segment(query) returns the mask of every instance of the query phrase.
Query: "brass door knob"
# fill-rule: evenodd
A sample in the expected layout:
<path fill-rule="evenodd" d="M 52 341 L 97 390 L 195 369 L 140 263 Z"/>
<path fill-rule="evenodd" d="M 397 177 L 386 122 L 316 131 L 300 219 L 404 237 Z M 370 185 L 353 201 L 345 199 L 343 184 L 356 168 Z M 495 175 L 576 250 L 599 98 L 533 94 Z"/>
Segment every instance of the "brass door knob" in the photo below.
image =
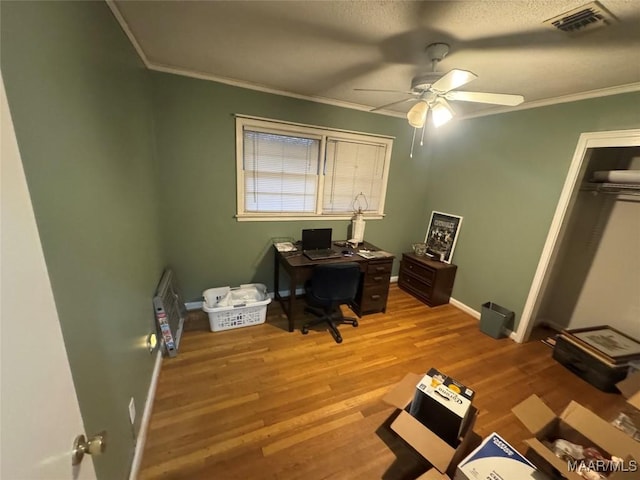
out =
<path fill-rule="evenodd" d="M 72 459 L 72 465 L 76 465 L 80 464 L 85 454 L 94 455 L 102 454 L 106 448 L 106 431 L 102 431 L 87 440 L 84 435 L 78 435 L 75 439 L 73 444 Z"/>

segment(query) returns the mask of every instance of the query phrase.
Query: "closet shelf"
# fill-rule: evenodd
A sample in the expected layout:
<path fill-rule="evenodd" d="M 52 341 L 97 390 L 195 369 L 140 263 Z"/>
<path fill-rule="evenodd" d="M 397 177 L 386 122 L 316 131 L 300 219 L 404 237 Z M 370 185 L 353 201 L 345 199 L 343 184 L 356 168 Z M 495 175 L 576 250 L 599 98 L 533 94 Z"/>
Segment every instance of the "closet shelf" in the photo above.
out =
<path fill-rule="evenodd" d="M 607 183 L 593 182 L 583 184 L 581 191 L 588 191 L 598 193 L 611 194 L 640 195 L 640 184 Z"/>

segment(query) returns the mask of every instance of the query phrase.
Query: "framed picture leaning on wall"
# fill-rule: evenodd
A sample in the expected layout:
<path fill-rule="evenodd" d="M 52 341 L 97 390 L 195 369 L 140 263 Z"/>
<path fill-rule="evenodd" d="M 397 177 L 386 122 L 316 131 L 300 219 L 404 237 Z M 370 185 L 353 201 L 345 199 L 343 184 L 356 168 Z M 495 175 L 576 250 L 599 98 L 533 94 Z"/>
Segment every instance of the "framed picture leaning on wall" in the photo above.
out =
<path fill-rule="evenodd" d="M 463 217 L 435 211 L 433 211 L 431 217 L 425 241 L 427 248 L 427 252 L 441 258 L 435 258 L 450 264 L 451 261 L 462 221 Z"/>

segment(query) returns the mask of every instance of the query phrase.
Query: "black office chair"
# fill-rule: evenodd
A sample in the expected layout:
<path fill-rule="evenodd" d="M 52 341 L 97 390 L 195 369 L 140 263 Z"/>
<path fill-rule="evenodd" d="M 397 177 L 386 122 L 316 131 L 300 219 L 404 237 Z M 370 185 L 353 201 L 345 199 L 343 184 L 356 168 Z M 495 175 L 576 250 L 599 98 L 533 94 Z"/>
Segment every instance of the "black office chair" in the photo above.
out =
<path fill-rule="evenodd" d="M 331 333 L 337 343 L 342 343 L 342 338 L 336 324 L 350 324 L 354 327 L 359 326 L 356 318 L 344 318 L 339 305 L 349 304 L 354 300 L 358 288 L 360 276 L 360 266 L 354 262 L 341 263 L 321 264 L 314 267 L 311 278 L 305 283 L 306 299 L 309 306 L 305 307 L 305 312 L 309 312 L 319 317 L 302 326 L 302 333 L 307 334 L 310 327 L 322 323 L 327 323 Z"/>

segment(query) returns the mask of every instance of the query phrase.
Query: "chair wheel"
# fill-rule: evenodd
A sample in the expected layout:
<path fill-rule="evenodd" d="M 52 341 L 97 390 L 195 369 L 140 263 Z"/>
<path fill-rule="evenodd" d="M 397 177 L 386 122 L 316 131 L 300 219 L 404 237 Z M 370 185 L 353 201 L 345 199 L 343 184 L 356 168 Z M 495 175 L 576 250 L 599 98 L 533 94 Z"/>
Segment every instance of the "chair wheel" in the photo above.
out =
<path fill-rule="evenodd" d="M 307 335 L 309 332 L 308 328 L 304 327 L 302 329 L 302 334 Z"/>
<path fill-rule="evenodd" d="M 358 323 L 355 319 L 354 322 L 352 324 L 353 327 L 358 327 L 359 324 Z"/>
<path fill-rule="evenodd" d="M 342 343 L 343 340 L 342 337 L 337 337 L 335 340 L 337 341 L 335 342 L 339 344 Z"/>

